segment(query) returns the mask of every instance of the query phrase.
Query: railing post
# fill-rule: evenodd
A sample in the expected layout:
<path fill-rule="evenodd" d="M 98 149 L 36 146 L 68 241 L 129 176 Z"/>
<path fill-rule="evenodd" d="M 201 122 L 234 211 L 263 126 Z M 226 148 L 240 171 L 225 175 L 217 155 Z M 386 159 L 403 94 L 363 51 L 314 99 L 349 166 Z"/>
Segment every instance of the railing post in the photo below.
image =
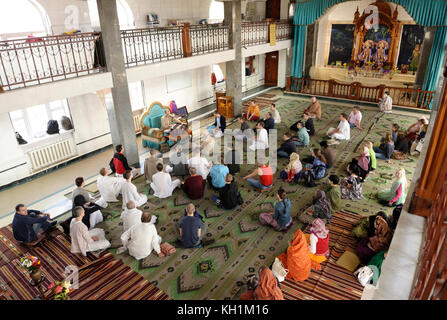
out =
<path fill-rule="evenodd" d="M 328 88 L 328 96 L 332 97 L 333 95 L 333 90 L 334 80 L 329 80 L 328 83 L 329 83 Z"/>
<path fill-rule="evenodd" d="M 187 22 L 182 25 L 182 41 L 183 55 L 184 57 L 188 57 L 192 56 L 191 47 L 190 27 L 190 23 Z"/>
<path fill-rule="evenodd" d="M 291 76 L 287 76 L 286 79 L 286 91 L 290 91 L 288 92 L 292 91 L 291 88 Z"/>

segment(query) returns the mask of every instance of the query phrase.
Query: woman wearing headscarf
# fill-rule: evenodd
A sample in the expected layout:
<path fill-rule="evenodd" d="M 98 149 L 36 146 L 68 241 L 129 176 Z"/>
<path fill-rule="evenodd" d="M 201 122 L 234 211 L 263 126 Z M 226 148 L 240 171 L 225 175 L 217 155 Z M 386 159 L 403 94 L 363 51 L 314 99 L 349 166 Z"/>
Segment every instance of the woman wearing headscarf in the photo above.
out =
<path fill-rule="evenodd" d="M 282 292 L 278 285 L 277 279 L 269 268 L 262 266 L 259 272 L 259 278 L 257 287 L 253 290 L 250 290 L 241 295 L 240 299 L 243 300 L 284 300 Z"/>
<path fill-rule="evenodd" d="M 310 256 L 312 260 L 318 263 L 321 263 L 325 261 L 329 258 L 329 230 L 326 226 L 324 221 L 318 218 L 314 220 L 314 221 L 310 229 L 311 234 L 306 234 L 306 239 L 309 244 L 310 250 Z"/>
<path fill-rule="evenodd" d="M 359 177 L 361 183 L 362 182 L 366 179 L 366 178 L 368 174 L 371 169 L 371 164 L 369 156 L 369 150 L 363 147 L 360 153 L 360 156 L 353 158 L 351 162 L 349 164 L 347 170 L 347 172 L 351 174 L 353 173 Z"/>
<path fill-rule="evenodd" d="M 366 263 L 377 253 L 381 251 L 388 250 L 392 237 L 392 232 L 389 226 L 387 219 L 381 215 L 377 215 L 374 221 L 374 235 L 370 237 L 366 237 L 360 240 L 357 247 L 357 254 L 360 259 L 362 263 Z"/>
<path fill-rule="evenodd" d="M 305 236 L 303 232 L 299 228 L 295 233 L 291 244 L 289 240 L 289 246 L 286 251 L 287 252 L 277 257 L 282 263 L 285 269 L 290 270 L 286 277 L 288 279 L 292 279 L 296 281 L 302 281 L 306 280 L 309 276 L 312 269 L 319 270 L 321 266 L 315 262 L 312 262 L 310 256 L 311 252 Z"/>
<path fill-rule="evenodd" d="M 102 208 L 101 207 L 91 202 L 87 202 L 84 197 L 83 195 L 77 195 L 73 200 L 73 208 L 72 212 L 74 213 L 74 211 L 75 207 L 80 206 L 84 208 L 84 212 L 85 212 L 82 222 L 86 225 L 89 230 L 94 228 L 95 225 L 103 221 L 103 216 L 100 210 Z"/>
<path fill-rule="evenodd" d="M 330 201 L 323 190 L 317 189 L 315 192 L 313 199 L 313 210 L 308 210 L 304 212 L 299 216 L 299 220 L 304 223 L 308 224 L 312 224 L 316 218 L 324 219 L 328 224 L 332 218 L 332 210 Z"/>
<path fill-rule="evenodd" d="M 406 194 L 407 182 L 406 178 L 405 169 L 401 168 L 396 171 L 395 175 L 395 179 L 390 189 L 383 190 L 378 193 L 378 197 L 380 202 L 385 205 L 390 206 L 396 206 L 405 202 L 406 198 Z"/>
<path fill-rule="evenodd" d="M 294 152 L 290 154 L 290 159 L 289 163 L 281 173 L 280 171 L 280 176 L 283 181 L 286 181 L 291 182 L 297 180 L 298 180 L 301 175 L 302 171 L 302 163 L 301 163 L 299 155 Z M 294 178 L 297 177 L 297 179 Z"/>

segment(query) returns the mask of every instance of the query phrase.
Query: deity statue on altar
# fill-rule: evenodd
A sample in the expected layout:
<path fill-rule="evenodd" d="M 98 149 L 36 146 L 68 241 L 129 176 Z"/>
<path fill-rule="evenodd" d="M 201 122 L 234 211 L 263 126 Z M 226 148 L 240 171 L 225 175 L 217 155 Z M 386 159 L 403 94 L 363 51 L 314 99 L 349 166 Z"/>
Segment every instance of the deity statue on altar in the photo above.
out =
<path fill-rule="evenodd" d="M 388 60 L 388 56 L 386 53 L 386 51 L 389 47 L 388 41 L 382 40 L 377 43 L 376 44 L 376 48 L 375 61 L 377 65 L 383 66 Z"/>
<path fill-rule="evenodd" d="M 362 48 L 362 52 L 359 54 L 358 59 L 365 64 L 366 64 L 370 63 L 373 57 L 373 51 L 375 44 L 372 40 L 368 40 L 364 42 Z"/>

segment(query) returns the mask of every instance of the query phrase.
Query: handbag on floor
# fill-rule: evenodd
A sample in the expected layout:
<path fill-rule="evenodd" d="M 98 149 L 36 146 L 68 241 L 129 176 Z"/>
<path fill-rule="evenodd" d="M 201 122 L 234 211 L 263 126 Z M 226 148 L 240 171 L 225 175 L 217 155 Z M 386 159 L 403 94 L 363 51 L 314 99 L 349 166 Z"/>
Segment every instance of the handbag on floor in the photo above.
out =
<path fill-rule="evenodd" d="M 161 248 L 162 253 L 168 256 L 176 252 L 176 251 L 175 247 L 170 244 L 166 242 L 160 245 L 160 250 Z"/>
<path fill-rule="evenodd" d="M 362 286 L 365 286 L 369 283 L 373 276 L 373 272 L 371 268 L 369 266 L 365 266 L 358 269 L 354 272 L 354 275 L 357 276 L 358 281 L 360 282 Z"/>
<path fill-rule="evenodd" d="M 277 258 L 275 258 L 275 260 L 272 266 L 272 271 L 278 280 L 280 282 L 284 281 L 284 280 L 287 275 L 289 271 L 290 270 L 285 269 L 281 261 Z"/>

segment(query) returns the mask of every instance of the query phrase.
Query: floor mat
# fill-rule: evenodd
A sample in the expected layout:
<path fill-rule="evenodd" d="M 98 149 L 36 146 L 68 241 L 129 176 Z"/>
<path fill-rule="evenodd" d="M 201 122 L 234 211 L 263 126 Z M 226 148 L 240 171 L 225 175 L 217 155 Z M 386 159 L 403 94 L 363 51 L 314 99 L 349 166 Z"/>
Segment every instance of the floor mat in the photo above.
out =
<path fill-rule="evenodd" d="M 359 220 L 361 216 L 357 214 L 344 211 L 340 211 L 335 214 L 329 226 L 330 232 L 330 256 L 328 260 L 322 264 L 322 269 L 318 271 L 312 271 L 310 276 L 307 280 L 300 282 L 287 279 L 280 284 L 285 300 L 360 300 L 363 292 L 363 286 L 359 283 L 354 275 L 348 270 L 337 265 L 336 262 L 345 251 L 355 252 L 357 241 L 350 234 L 354 224 Z M 309 227 L 304 231 L 309 233 Z"/>

